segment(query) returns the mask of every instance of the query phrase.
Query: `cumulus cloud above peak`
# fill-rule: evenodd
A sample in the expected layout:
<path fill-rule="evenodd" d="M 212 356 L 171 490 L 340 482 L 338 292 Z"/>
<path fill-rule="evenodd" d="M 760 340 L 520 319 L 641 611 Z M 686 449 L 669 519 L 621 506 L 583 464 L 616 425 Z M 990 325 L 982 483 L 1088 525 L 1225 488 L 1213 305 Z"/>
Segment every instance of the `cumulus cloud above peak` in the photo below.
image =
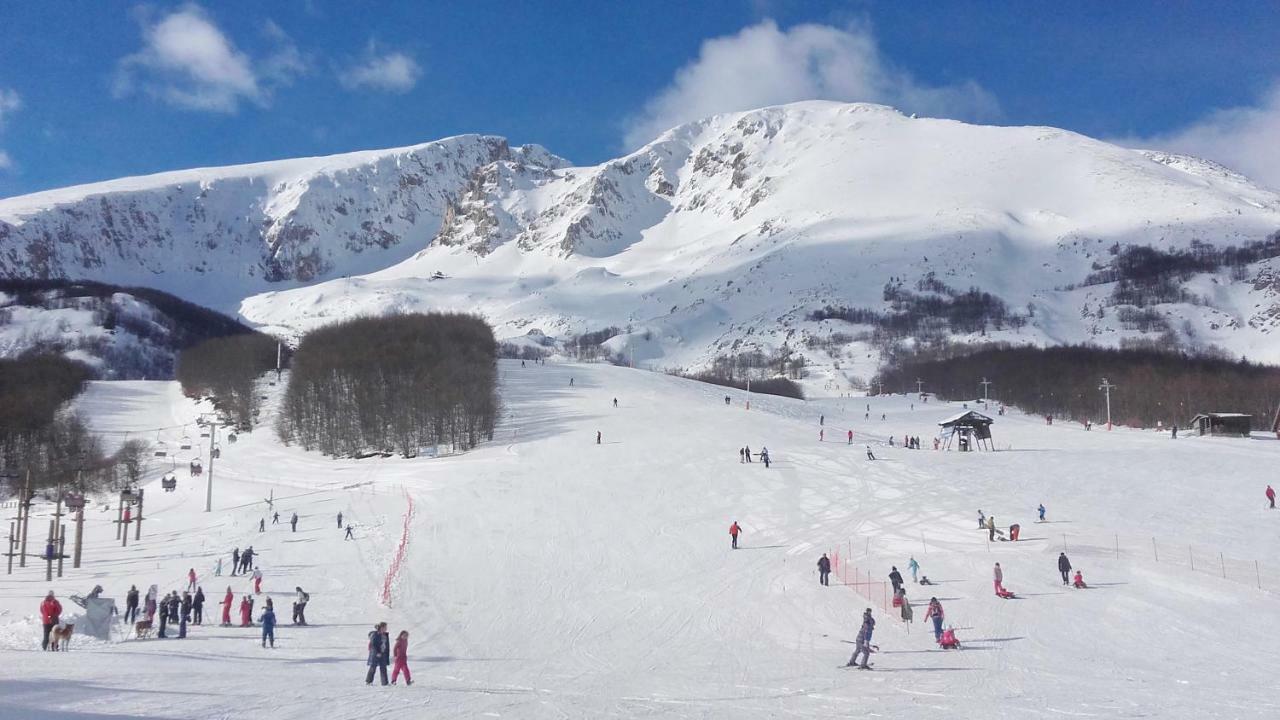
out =
<path fill-rule="evenodd" d="M 999 105 L 993 95 L 973 81 L 943 86 L 926 86 L 882 58 L 872 33 L 867 28 L 804 24 L 781 30 L 773 20 L 767 20 L 732 35 L 705 40 L 697 58 L 680 68 L 667 86 L 644 104 L 643 109 L 626 122 L 624 141 L 629 148 L 640 146 L 671 127 L 715 114 L 812 99 L 876 102 L 895 106 L 906 112 L 974 120 L 993 119 L 999 115 Z"/>
<path fill-rule="evenodd" d="M 380 52 L 371 42 L 364 56 L 338 71 L 339 82 L 348 90 L 367 89 L 387 92 L 404 93 L 412 89 L 416 84 L 421 72 L 421 68 L 412 56 L 400 51 Z"/>

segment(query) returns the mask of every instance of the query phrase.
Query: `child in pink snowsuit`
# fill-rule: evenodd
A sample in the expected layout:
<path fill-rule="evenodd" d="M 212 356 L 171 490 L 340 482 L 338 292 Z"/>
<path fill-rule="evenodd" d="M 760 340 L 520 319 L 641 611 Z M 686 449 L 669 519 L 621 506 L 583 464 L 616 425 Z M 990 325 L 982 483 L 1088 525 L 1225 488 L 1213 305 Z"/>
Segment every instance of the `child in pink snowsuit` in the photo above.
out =
<path fill-rule="evenodd" d="M 394 664 L 391 679 L 391 684 L 395 685 L 399 675 L 402 671 L 406 680 L 406 685 L 411 685 L 412 683 L 410 672 L 407 663 L 407 644 L 409 635 L 407 631 L 401 631 L 398 636 L 394 646 L 393 655 Z"/>

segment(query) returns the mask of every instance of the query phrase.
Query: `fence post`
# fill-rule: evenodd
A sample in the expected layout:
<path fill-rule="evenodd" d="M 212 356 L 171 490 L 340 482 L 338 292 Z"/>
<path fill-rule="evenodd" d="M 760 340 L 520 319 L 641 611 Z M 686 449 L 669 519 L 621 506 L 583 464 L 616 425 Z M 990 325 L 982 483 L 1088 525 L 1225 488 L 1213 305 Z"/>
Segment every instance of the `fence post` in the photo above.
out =
<path fill-rule="evenodd" d="M 1195 570 L 1194 563 L 1194 556 L 1192 546 L 1188 545 L 1189 552 L 1190 564 L 1190 568 L 1193 572 Z"/>
<path fill-rule="evenodd" d="M 1158 557 L 1158 550 L 1155 538 L 1153 536 L 1152 540 L 1154 557 L 1156 562 L 1159 562 Z"/>
<path fill-rule="evenodd" d="M 1115 555 L 1117 560 L 1119 559 L 1120 555 L 1118 541 L 1118 532 L 1115 536 Z"/>
<path fill-rule="evenodd" d="M 1222 572 L 1222 576 L 1225 580 L 1227 577 L 1225 570 L 1225 562 L 1224 557 L 1222 552 L 1220 552 L 1220 561 Z"/>
<path fill-rule="evenodd" d="M 1066 533 L 1063 533 L 1063 548 L 1064 552 L 1068 551 L 1067 538 Z"/>
<path fill-rule="evenodd" d="M 1257 580 L 1257 585 L 1260 590 L 1262 588 L 1260 578 L 1260 572 L 1259 565 L 1257 560 L 1255 560 L 1255 572 Z"/>

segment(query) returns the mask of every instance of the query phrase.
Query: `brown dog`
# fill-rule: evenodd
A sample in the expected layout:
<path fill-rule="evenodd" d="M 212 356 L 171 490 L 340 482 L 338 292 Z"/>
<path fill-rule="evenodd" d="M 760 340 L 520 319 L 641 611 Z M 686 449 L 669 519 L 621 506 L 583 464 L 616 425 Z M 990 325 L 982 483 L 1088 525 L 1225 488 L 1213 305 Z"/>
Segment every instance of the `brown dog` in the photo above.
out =
<path fill-rule="evenodd" d="M 69 651 L 69 641 L 73 633 L 74 628 L 74 624 L 69 623 L 67 624 L 55 626 L 52 630 L 50 635 L 51 641 L 51 649 L 54 651 Z"/>
<path fill-rule="evenodd" d="M 152 630 L 152 621 L 148 620 L 135 622 L 135 635 L 136 639 L 145 639 L 151 636 Z"/>

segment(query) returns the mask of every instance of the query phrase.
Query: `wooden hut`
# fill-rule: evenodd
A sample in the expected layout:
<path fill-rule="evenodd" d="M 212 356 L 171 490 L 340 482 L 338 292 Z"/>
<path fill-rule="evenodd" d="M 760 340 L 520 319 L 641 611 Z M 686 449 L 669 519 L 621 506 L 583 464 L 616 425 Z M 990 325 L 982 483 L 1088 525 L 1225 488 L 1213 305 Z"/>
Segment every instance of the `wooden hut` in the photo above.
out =
<path fill-rule="evenodd" d="M 952 441 L 956 439 L 958 451 L 980 450 L 994 450 L 991 433 L 990 426 L 994 421 L 990 418 L 974 411 L 966 411 L 939 422 L 941 429 L 940 435 L 943 441 L 943 449 L 950 449 Z"/>
<path fill-rule="evenodd" d="M 1252 416 L 1247 414 L 1237 413 L 1201 413 L 1192 418 L 1190 425 L 1191 429 L 1199 435 L 1248 436 L 1251 430 Z"/>

